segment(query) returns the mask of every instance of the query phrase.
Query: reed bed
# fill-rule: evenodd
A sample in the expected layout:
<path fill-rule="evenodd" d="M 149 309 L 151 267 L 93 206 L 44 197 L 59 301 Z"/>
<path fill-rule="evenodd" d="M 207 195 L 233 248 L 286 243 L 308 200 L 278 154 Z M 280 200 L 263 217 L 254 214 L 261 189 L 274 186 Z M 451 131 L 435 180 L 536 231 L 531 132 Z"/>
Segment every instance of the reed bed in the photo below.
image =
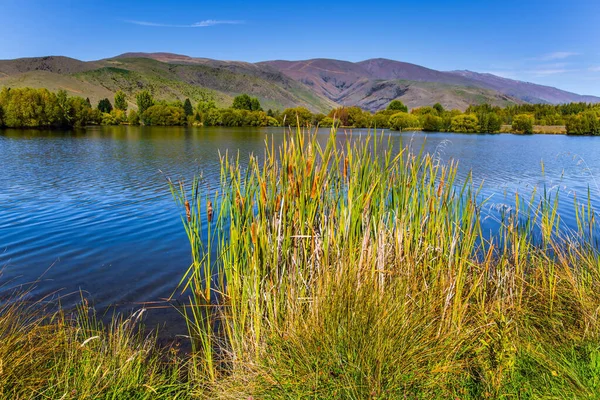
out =
<path fill-rule="evenodd" d="M 504 216 L 496 235 L 483 234 L 477 188 L 469 181 L 457 183 L 457 164 L 441 165 L 430 155 L 404 149 L 395 152 L 387 140 L 373 133 L 359 140 L 345 140 L 333 130 L 324 144 L 312 133 L 299 130 L 289 133 L 279 149 L 267 140 L 264 155 L 251 157 L 247 167 L 225 153 L 221 160 L 221 189 L 215 193 L 204 192 L 201 178 L 189 185 L 171 181 L 171 189 L 182 210 L 182 220 L 191 244 L 192 263 L 180 284 L 191 295 L 186 315 L 193 344 L 192 376 L 197 396 L 212 398 L 332 398 L 355 399 L 438 398 L 547 398 L 600 397 L 600 348 L 598 318 L 600 302 L 600 264 L 593 237 L 594 216 L 585 206 L 578 215 L 579 232 L 562 233 L 555 201 L 548 196 L 525 203 L 517 197 L 517 211 Z"/>

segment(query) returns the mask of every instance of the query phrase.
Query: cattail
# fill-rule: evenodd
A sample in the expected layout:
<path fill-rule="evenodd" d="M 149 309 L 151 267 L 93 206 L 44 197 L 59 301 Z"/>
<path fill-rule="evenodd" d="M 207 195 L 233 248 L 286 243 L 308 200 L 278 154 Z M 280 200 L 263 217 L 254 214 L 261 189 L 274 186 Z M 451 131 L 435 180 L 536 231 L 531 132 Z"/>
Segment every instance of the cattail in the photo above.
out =
<path fill-rule="evenodd" d="M 281 205 L 281 194 L 278 194 L 276 198 L 275 205 L 275 211 L 278 213 Z"/>
<path fill-rule="evenodd" d="M 209 223 L 212 221 L 213 214 L 213 210 L 212 203 L 211 201 L 207 201 L 207 219 Z"/>
<path fill-rule="evenodd" d="M 243 209 L 244 205 L 244 199 L 241 195 L 239 191 L 238 191 L 236 195 L 236 205 L 240 211 Z"/>
<path fill-rule="evenodd" d="M 343 175 L 344 180 L 346 180 L 348 176 L 348 166 L 349 162 L 347 156 L 344 160 Z"/>
<path fill-rule="evenodd" d="M 264 183 L 261 183 L 261 200 L 262 204 L 266 204 L 267 200 L 266 187 L 266 182 L 262 182 Z"/>
<path fill-rule="evenodd" d="M 256 222 L 253 222 L 251 225 L 251 240 L 254 246 L 256 246 L 257 242 L 257 234 L 256 230 L 257 230 L 256 226 Z"/>
<path fill-rule="evenodd" d="M 191 210 L 189 202 L 187 200 L 185 201 L 186 217 L 188 222 L 191 222 Z"/>
<path fill-rule="evenodd" d="M 442 193 L 442 190 L 444 185 L 444 181 L 443 176 L 438 186 L 437 193 L 437 197 L 440 197 Z"/>

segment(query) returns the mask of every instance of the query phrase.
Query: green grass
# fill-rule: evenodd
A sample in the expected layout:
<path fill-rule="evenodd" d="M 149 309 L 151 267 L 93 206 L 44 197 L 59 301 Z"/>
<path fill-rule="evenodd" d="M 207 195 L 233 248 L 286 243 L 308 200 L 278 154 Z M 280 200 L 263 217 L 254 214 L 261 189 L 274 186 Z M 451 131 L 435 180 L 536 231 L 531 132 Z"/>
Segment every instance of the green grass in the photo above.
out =
<path fill-rule="evenodd" d="M 185 381 L 184 361 L 177 358 L 173 352 L 156 346 L 155 335 L 143 336 L 139 322 L 143 309 L 127 319 L 116 316 L 107 327 L 97 320 L 94 312 L 85 302 L 71 313 L 60 311 L 56 302 L 46 299 L 30 303 L 28 292 L 15 292 L 11 290 L 9 300 L 0 306 L 0 398 L 5 399 L 180 399 L 189 398 L 189 386 Z"/>
<path fill-rule="evenodd" d="M 192 263 L 181 279 L 180 289 L 191 298 L 184 310 L 193 351 L 187 355 L 156 347 L 154 338 L 136 334 L 137 315 L 102 326 L 85 304 L 73 315 L 47 309 L 44 302 L 29 303 L 24 295 L 0 307 L 0 398 L 105 398 L 354 399 L 441 398 L 479 399 L 600 398 L 600 343 L 598 317 L 600 306 L 600 260 L 592 232 L 596 223 L 587 205 L 577 207 L 578 232 L 560 232 L 556 198 L 515 198 L 516 212 L 505 216 L 497 236 L 487 240 L 482 233 L 478 189 L 469 182 L 456 182 L 456 164 L 440 165 L 430 156 L 405 149 L 394 154 L 391 143 L 376 135 L 356 139 L 334 133 L 323 143 L 314 133 L 290 132 L 279 149 L 268 140 L 261 158 L 252 156 L 247 168 L 225 153 L 221 161 L 221 186 L 218 192 L 204 192 L 203 180 L 170 183 L 190 244 Z M 535 243 L 530 232 L 534 228 L 540 233 Z"/>

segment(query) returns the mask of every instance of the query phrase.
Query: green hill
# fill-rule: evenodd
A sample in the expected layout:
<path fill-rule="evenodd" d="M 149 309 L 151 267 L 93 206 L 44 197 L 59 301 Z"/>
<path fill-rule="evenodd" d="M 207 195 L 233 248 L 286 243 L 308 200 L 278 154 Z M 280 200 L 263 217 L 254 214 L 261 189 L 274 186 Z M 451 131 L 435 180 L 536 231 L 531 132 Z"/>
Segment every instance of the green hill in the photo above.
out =
<path fill-rule="evenodd" d="M 123 90 L 132 102 L 136 92 L 147 88 L 158 99 L 172 100 L 189 98 L 194 102 L 205 100 L 214 100 L 219 106 L 229 106 L 236 95 L 245 93 L 258 98 L 265 109 L 272 108 L 281 109 L 289 107 L 303 106 L 315 111 L 326 111 L 335 106 L 334 102 L 313 92 L 307 87 L 280 73 L 269 68 L 261 68 L 249 63 L 247 68 L 243 63 L 238 63 L 235 68 L 226 68 L 217 64 L 179 63 L 168 63 L 146 58 L 117 58 L 87 63 L 63 57 L 46 57 L 38 58 L 0 61 L 0 87 L 22 87 L 47 88 L 51 90 L 65 89 L 70 95 L 89 97 L 93 104 L 106 97 L 111 98 L 118 89 Z"/>

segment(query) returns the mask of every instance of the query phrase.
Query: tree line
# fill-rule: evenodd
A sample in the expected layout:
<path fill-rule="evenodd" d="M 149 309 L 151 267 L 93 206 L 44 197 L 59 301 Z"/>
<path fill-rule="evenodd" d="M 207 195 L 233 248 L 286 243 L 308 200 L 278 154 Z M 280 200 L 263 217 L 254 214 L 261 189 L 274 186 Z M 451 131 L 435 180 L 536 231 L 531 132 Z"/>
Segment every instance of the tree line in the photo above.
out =
<path fill-rule="evenodd" d="M 600 134 L 600 104 L 574 103 L 557 105 L 539 104 L 512 105 L 503 108 L 486 104 L 471 106 L 464 112 L 457 110 L 446 110 L 440 103 L 410 110 L 399 100 L 392 100 L 384 110 L 372 113 L 355 106 L 334 108 L 327 114 L 312 112 L 304 107 L 264 111 L 258 99 L 245 94 L 234 97 L 231 107 L 219 108 L 213 100 L 200 101 L 194 107 L 189 99 L 174 101 L 156 100 L 149 91 L 143 90 L 136 94 L 134 100 L 138 110 L 130 108 L 126 94 L 120 90 L 116 92 L 113 99 L 101 99 L 94 108 L 89 99 L 75 96 L 71 98 L 63 89 L 55 93 L 45 89 L 21 88 L 4 88 L 0 93 L 0 127 L 20 128 L 47 127 L 82 127 L 88 125 L 118 125 L 122 124 L 139 125 L 175 126 L 179 125 L 202 126 L 305 126 L 365 128 L 459 132 L 470 133 L 492 133 L 501 131 L 510 131 L 518 133 L 533 133 L 534 125 L 564 125 L 568 134 Z"/>

